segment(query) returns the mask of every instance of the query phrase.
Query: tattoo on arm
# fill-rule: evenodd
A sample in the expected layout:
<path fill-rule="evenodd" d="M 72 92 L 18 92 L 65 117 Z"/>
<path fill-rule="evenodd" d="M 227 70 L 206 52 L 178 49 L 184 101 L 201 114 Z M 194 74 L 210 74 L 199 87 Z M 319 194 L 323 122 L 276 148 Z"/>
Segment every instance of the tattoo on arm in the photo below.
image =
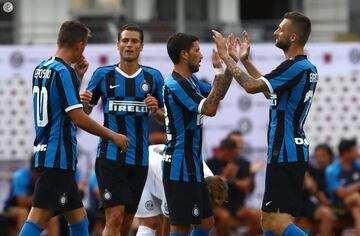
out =
<path fill-rule="evenodd" d="M 224 60 L 224 61 L 227 67 L 227 71 L 228 69 L 234 77 L 237 82 L 248 92 L 255 93 L 260 92 L 264 92 L 268 91 L 268 87 L 267 86 L 262 80 L 253 78 L 247 74 L 239 68 L 234 60 L 230 57 L 229 57 Z"/>
<path fill-rule="evenodd" d="M 224 75 L 216 75 L 214 80 L 212 89 L 210 93 L 206 99 L 203 105 L 205 109 L 207 109 L 215 105 L 217 106 L 219 102 L 219 101 L 223 99 L 227 91 L 230 86 L 232 80 L 232 76 L 230 72 L 226 70 Z"/>

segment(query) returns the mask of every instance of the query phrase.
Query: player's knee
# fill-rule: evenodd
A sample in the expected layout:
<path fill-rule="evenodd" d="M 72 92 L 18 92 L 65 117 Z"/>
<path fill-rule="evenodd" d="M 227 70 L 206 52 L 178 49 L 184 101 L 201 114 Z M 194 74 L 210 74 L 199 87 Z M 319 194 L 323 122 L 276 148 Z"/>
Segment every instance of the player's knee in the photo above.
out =
<path fill-rule="evenodd" d="M 119 228 L 121 227 L 123 220 L 123 213 L 120 211 L 112 210 L 110 210 L 106 212 L 106 226 L 114 227 Z"/>
<path fill-rule="evenodd" d="M 139 224 L 143 226 L 145 226 L 152 229 L 156 229 L 160 224 L 159 219 L 156 217 L 147 217 L 145 218 L 138 218 L 139 220 Z"/>
<path fill-rule="evenodd" d="M 291 215 L 283 213 L 265 213 L 263 212 L 261 220 L 261 224 L 264 231 L 269 231 L 273 232 L 277 235 L 282 235 L 282 233 L 289 224 L 293 223 L 293 221 Z"/>

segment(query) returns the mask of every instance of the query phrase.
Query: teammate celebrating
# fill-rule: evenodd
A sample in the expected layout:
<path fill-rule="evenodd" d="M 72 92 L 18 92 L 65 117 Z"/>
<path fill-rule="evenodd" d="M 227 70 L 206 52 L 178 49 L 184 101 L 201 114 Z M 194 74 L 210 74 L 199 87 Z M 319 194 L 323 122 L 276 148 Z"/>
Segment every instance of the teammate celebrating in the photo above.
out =
<path fill-rule="evenodd" d="M 119 235 L 120 230 L 122 235 L 127 235 L 137 208 L 146 179 L 148 166 L 148 115 L 150 110 L 160 121 L 164 120 L 162 89 L 163 85 L 163 78 L 158 70 L 145 66 L 139 65 L 139 56 L 143 48 L 143 32 L 137 25 L 125 25 L 118 34 L 118 40 L 117 44 L 121 59 L 120 63 L 98 68 L 93 75 L 87 89 L 80 95 L 86 111 L 90 113 L 93 106 L 102 98 L 104 115 L 104 126 L 114 131 L 128 136 L 130 143 L 127 151 L 120 149 L 110 139 L 100 139 L 98 149 L 95 169 L 101 195 L 102 205 L 105 209 L 106 224 L 103 235 Z"/>
<path fill-rule="evenodd" d="M 203 115 L 211 116 L 215 115 L 220 101 L 224 98 L 225 94 L 229 87 L 232 80 L 231 76 L 228 72 L 224 77 L 224 72 L 220 59 L 215 50 L 213 51 L 212 60 L 216 75 L 214 80 L 212 90 L 210 85 L 200 81 L 193 73 L 198 72 L 202 56 L 200 49 L 198 38 L 190 34 L 177 33 L 169 38 L 167 45 L 168 54 L 174 64 L 174 72 L 165 80 L 164 95 L 166 119 L 167 138 L 164 161 L 163 181 L 166 198 L 168 205 L 171 225 L 170 230 L 170 235 L 186 235 L 190 229 L 190 224 L 196 224 L 199 226 L 193 228 L 192 235 L 208 235 L 210 229 L 214 223 L 208 191 L 204 180 L 201 148 L 202 146 L 202 121 Z"/>
<path fill-rule="evenodd" d="M 304 175 L 308 165 L 309 157 L 309 147 L 303 129 L 303 125 L 311 105 L 318 78 L 317 69 L 307 58 L 304 54 L 304 47 L 311 32 L 311 23 L 309 18 L 298 12 L 290 12 L 285 14 L 283 19 L 274 33 L 276 40 L 276 46 L 283 50 L 286 60 L 270 73 L 263 76 L 249 60 L 250 42 L 247 33 L 243 32 L 243 41 L 238 40 L 240 47 L 240 55 L 228 53 L 234 50 L 235 44 L 229 45 L 229 52 L 226 49 L 225 40 L 221 34 L 215 31 L 213 36 L 220 56 L 235 79 L 248 93 L 257 93 L 262 92 L 271 97 L 270 108 L 270 117 L 268 135 L 268 161 L 264 196 L 262 208 L 262 225 L 266 235 L 281 235 L 288 236 L 307 235 L 293 223 L 293 216 L 297 215 L 301 204 Z M 239 58 L 249 74 L 244 73 L 235 63 Z"/>
<path fill-rule="evenodd" d="M 39 177 L 36 182 L 31 209 L 28 218 L 20 232 L 20 236 L 38 236 L 46 226 L 51 217 L 62 212 L 68 221 L 71 235 L 88 235 L 88 222 L 75 179 L 75 172 L 77 160 L 76 155 L 76 126 L 94 134 L 110 140 L 125 151 L 128 145 L 128 140 L 126 136 L 114 132 L 98 124 L 85 114 L 79 99 L 79 88 L 81 80 L 88 67 L 88 63 L 82 55 L 86 45 L 89 33 L 88 28 L 79 22 L 67 21 L 62 24 L 57 39 L 58 48 L 54 56 L 40 63 L 35 69 L 33 76 L 33 89 L 34 117 L 36 136 L 34 143 L 35 168 L 39 171 Z M 70 66 L 75 62 L 75 70 Z"/>

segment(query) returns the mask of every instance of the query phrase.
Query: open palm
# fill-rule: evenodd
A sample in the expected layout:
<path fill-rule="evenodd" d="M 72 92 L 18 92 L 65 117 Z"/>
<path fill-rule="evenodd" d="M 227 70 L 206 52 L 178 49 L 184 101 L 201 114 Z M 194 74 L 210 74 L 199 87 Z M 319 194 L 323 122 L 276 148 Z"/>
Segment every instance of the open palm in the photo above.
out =
<path fill-rule="evenodd" d="M 237 38 L 237 42 L 240 48 L 239 57 L 240 60 L 243 61 L 248 59 L 250 51 L 250 40 L 247 32 L 245 31 L 243 31 L 242 34 L 242 40 L 241 40 Z"/>

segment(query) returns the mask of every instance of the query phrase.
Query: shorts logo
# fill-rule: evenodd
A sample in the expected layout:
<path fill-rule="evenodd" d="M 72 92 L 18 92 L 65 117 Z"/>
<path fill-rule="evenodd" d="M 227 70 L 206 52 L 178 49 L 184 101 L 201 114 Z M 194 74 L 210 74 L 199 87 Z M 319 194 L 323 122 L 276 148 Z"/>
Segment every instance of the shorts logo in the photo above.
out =
<path fill-rule="evenodd" d="M 65 205 L 67 202 L 67 198 L 65 193 L 64 193 L 60 196 L 59 201 L 60 205 Z"/>
<path fill-rule="evenodd" d="M 200 214 L 200 209 L 196 206 L 198 205 L 195 205 L 192 211 L 192 215 L 195 217 L 198 217 Z"/>
<path fill-rule="evenodd" d="M 146 201 L 145 204 L 145 208 L 149 211 L 155 210 L 154 209 L 154 204 L 152 200 L 148 200 L 150 201 Z"/>
<path fill-rule="evenodd" d="M 141 86 L 141 88 L 144 93 L 148 93 L 150 91 L 150 87 L 148 83 L 147 83 L 145 80 Z"/>
<path fill-rule="evenodd" d="M 109 200 L 113 197 L 112 196 L 111 192 L 106 189 L 105 190 L 105 191 L 103 195 L 103 196 L 105 200 Z"/>

